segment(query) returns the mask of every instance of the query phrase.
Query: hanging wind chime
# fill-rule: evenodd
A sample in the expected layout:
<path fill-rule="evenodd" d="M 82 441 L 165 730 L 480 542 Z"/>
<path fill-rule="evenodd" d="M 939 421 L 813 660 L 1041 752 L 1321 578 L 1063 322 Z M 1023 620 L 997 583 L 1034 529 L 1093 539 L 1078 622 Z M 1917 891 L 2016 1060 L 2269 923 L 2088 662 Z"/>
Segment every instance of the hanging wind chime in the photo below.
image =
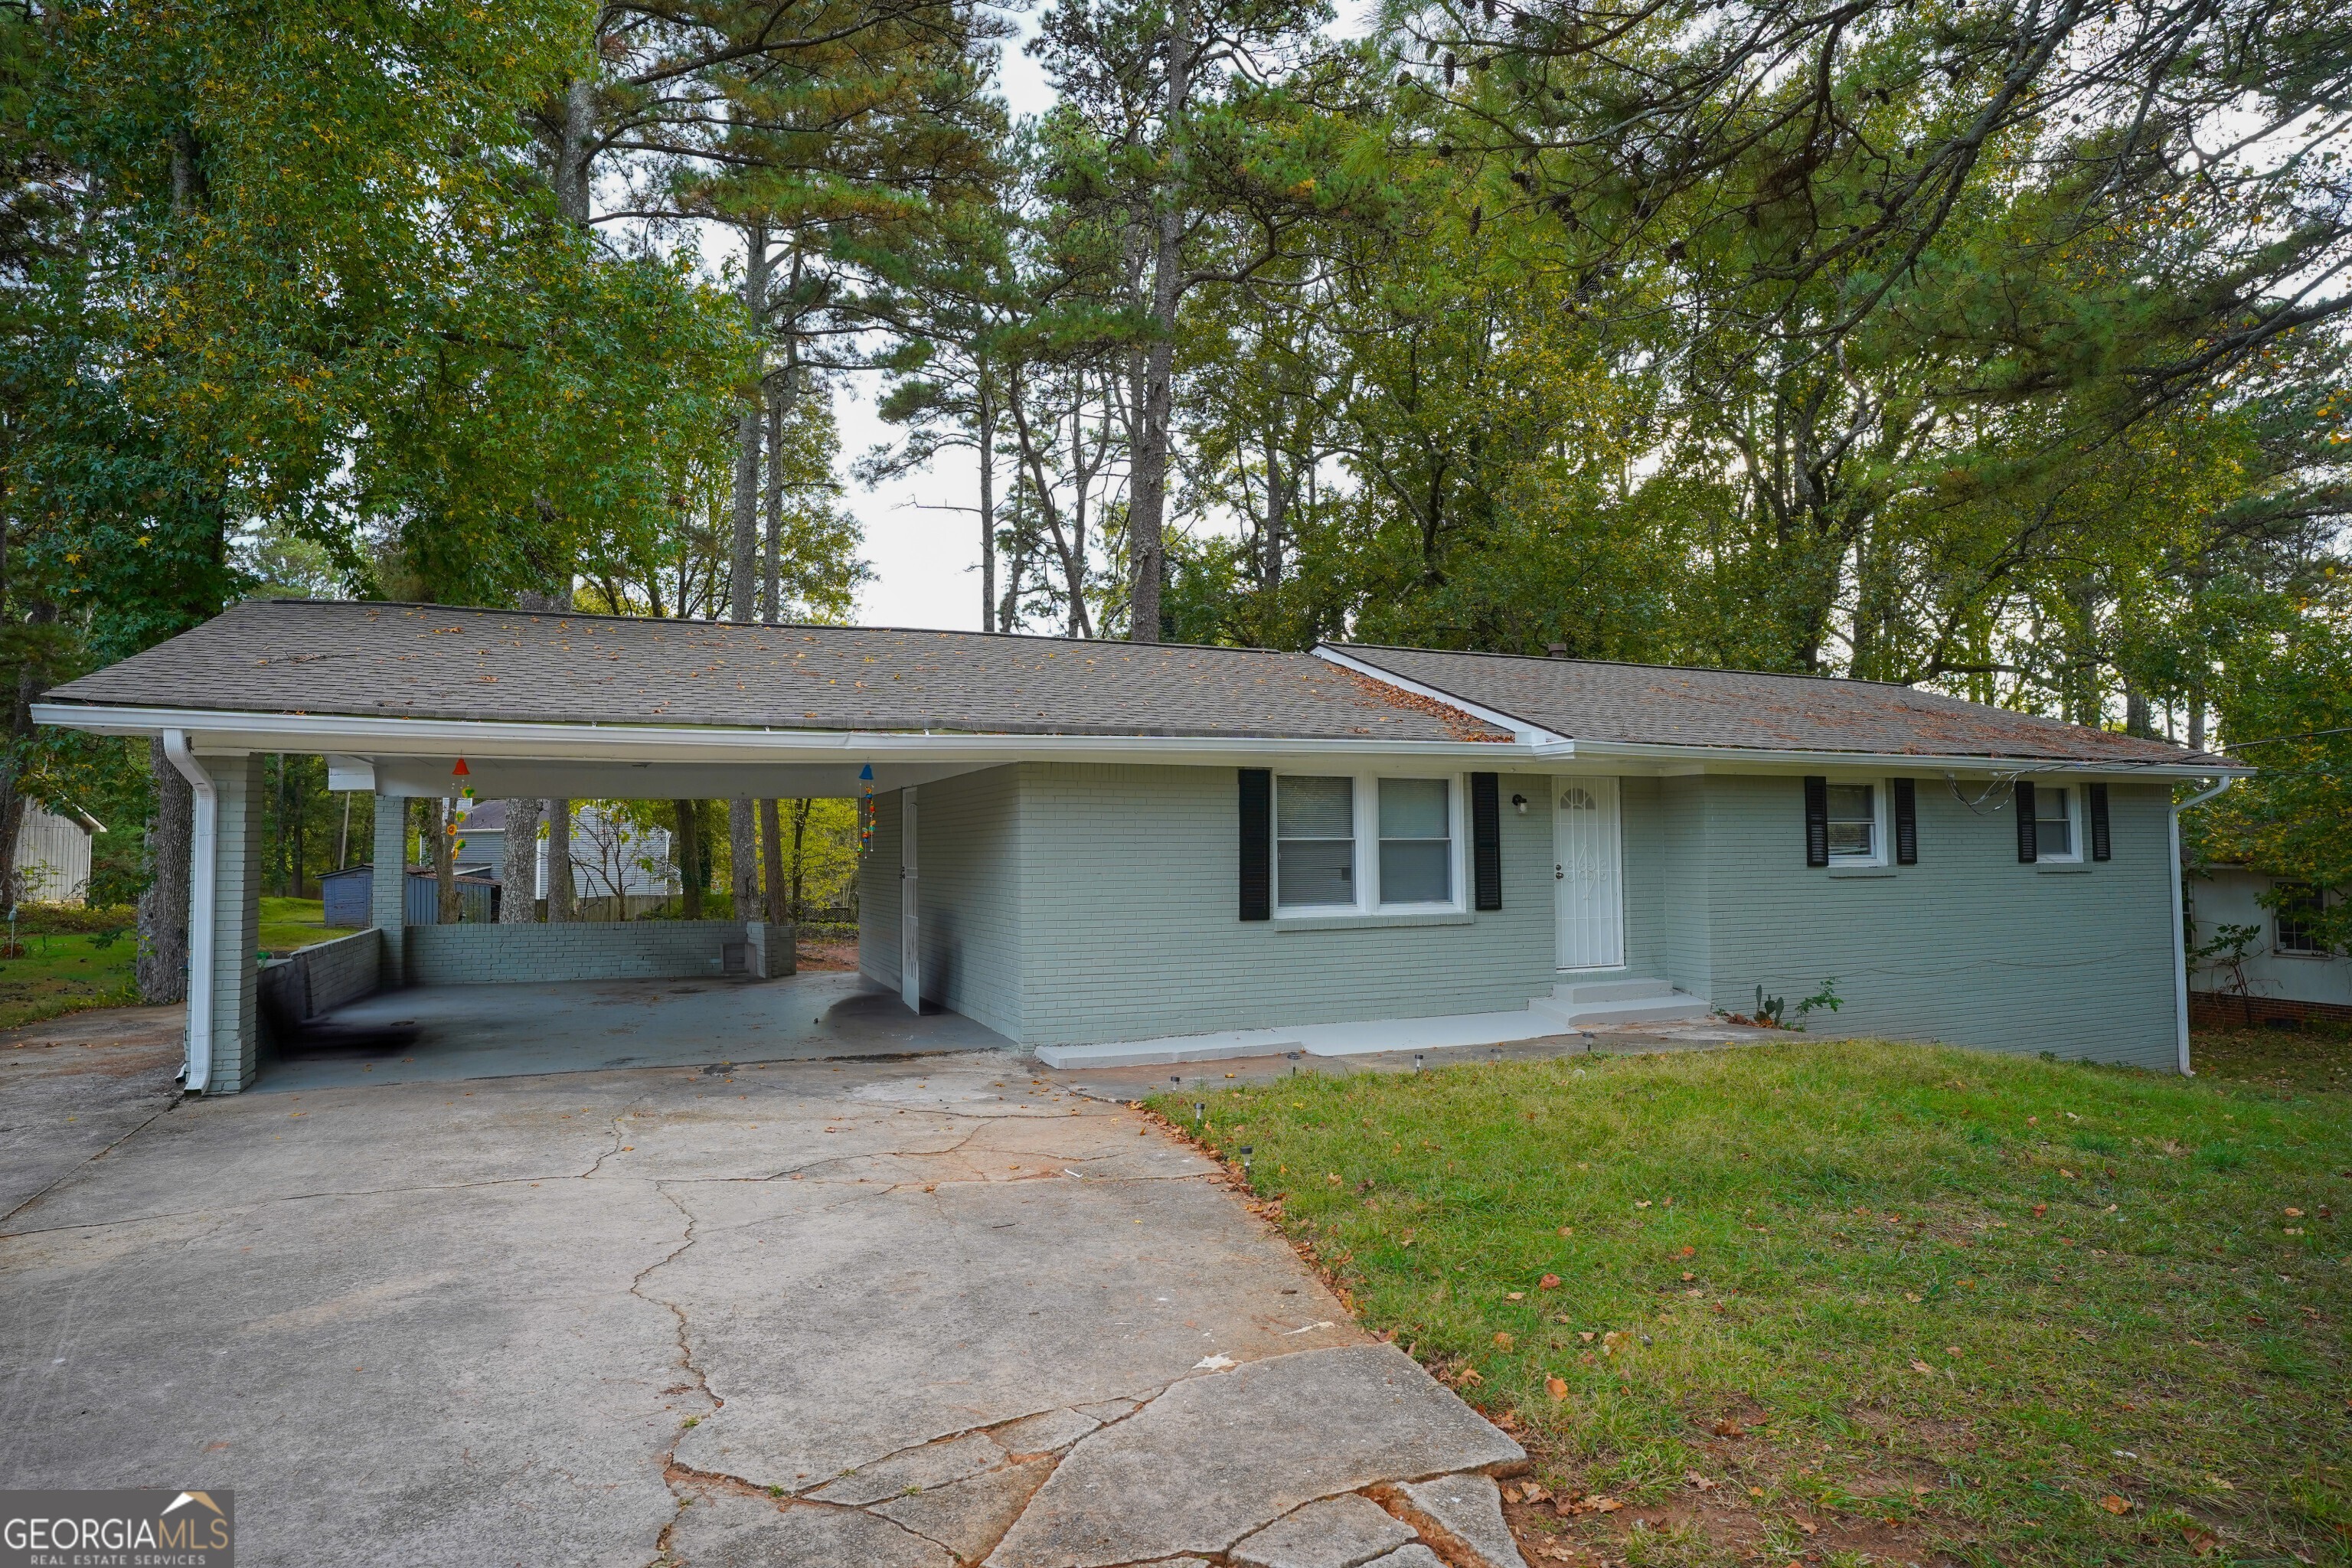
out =
<path fill-rule="evenodd" d="M 873 847 L 877 809 L 873 769 L 868 763 L 862 767 L 859 776 L 861 790 L 858 805 L 859 844 L 861 854 L 870 852 Z"/>
<path fill-rule="evenodd" d="M 446 832 L 450 840 L 449 851 L 452 863 L 465 846 L 465 840 L 458 836 L 462 825 L 475 807 L 475 793 L 470 782 L 470 769 L 462 756 L 457 759 L 452 771 L 453 780 L 457 781 L 457 797 L 452 804 Z"/>

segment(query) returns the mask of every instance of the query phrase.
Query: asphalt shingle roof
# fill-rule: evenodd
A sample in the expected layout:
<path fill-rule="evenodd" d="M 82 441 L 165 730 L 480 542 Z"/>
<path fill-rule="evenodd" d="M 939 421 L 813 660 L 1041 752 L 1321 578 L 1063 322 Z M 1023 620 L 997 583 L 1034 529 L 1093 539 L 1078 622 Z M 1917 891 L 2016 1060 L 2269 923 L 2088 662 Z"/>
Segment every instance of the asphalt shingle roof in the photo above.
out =
<path fill-rule="evenodd" d="M 1507 742 L 1507 731 L 1303 653 L 946 632 L 705 623 L 371 603 L 273 601 L 244 604 L 165 643 L 47 692 L 47 701 L 208 710 L 497 721 L 982 733 Z"/>
<path fill-rule="evenodd" d="M 2223 761 L 2168 744 L 1982 705 L 1911 688 L 1876 682 L 1765 673 L 1370 647 L 1348 647 L 1339 650 L 1367 665 L 1571 739 L 1634 744 L 1919 755 L 2137 765 Z"/>

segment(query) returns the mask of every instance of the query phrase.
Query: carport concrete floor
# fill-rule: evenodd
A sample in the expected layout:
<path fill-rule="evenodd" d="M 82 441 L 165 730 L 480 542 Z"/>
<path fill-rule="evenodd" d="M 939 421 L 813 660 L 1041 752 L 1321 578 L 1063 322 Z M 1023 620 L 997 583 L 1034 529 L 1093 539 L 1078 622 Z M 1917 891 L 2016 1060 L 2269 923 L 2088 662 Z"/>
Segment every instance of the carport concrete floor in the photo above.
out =
<path fill-rule="evenodd" d="M 1122 1104 L 1077 1096 L 998 1052 L 701 1068 L 648 1068 L 438 1083 L 373 1083 L 158 1105 L 173 1064 L 137 1030 L 26 1053 L 0 1093 L 26 1099 L 8 1124 L 39 1147 L 17 1168 L 0 1240 L 0 1467 L 13 1487 L 233 1489 L 242 1563 L 773 1564 L 810 1568 L 1108 1568 L 1114 1564 L 1438 1563 L 1516 1565 L 1488 1477 L 1524 1462 L 1518 1447 L 1392 1347 L 1373 1342 L 1207 1162 Z"/>
<path fill-rule="evenodd" d="M 853 972 L 813 971 L 769 981 L 685 979 L 425 986 L 379 993 L 312 1022 L 306 1043 L 270 1060 L 254 1088 L 268 1092 L 384 1082 L 438 1081 L 599 1068 L 883 1056 L 926 1051 L 1012 1047 L 1002 1036 L 952 1012 L 911 1013 L 898 996 Z"/>

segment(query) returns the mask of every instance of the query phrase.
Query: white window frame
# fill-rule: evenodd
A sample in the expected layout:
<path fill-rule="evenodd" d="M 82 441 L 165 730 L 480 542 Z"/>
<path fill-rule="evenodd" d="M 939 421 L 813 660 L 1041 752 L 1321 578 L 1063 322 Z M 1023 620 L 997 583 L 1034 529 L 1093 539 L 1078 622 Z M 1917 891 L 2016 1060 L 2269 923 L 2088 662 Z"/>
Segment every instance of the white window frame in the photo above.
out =
<path fill-rule="evenodd" d="M 2282 908 L 2268 910 L 2272 918 L 2272 954 L 2284 959 L 2308 961 L 2312 960 L 2327 961 L 2338 955 L 2314 938 L 2315 945 L 2308 947 L 2290 947 L 2284 944 L 2283 924 L 2286 911 Z M 2326 889 L 2314 889 L 2312 910 L 2315 918 L 2325 913 L 2329 893 Z"/>
<path fill-rule="evenodd" d="M 1467 910 L 1467 845 L 1466 775 L 1444 771 L 1393 767 L 1368 770 L 1306 767 L 1275 771 L 1268 828 L 1273 913 L 1278 920 L 1360 915 L 1459 913 Z M 1357 893 L 1355 902 L 1341 904 L 1285 905 L 1281 889 L 1280 789 L 1284 777 L 1345 777 L 1351 780 L 1354 831 L 1350 881 Z M 1451 899 L 1442 901 L 1391 902 L 1376 899 L 1379 874 L 1379 783 L 1382 778 L 1442 780 L 1447 784 Z"/>
<path fill-rule="evenodd" d="M 1839 854 L 1832 848 L 1828 858 L 1831 868 L 1884 867 L 1890 864 L 1888 801 L 1892 790 L 1885 779 L 1840 779 L 1833 776 L 1825 781 L 1828 788 L 1862 784 L 1870 788 L 1873 816 L 1872 837 L 1873 851 L 1867 856 Z M 1824 817 L 1824 833 L 1834 819 Z"/>
<path fill-rule="evenodd" d="M 2044 784 L 2037 787 L 2035 864 L 2082 864 L 2085 859 L 2084 809 L 2086 786 L 2077 784 Z M 2071 851 L 2063 854 L 2046 853 L 2042 848 L 2040 830 L 2042 800 L 2050 789 L 2063 791 Z"/>

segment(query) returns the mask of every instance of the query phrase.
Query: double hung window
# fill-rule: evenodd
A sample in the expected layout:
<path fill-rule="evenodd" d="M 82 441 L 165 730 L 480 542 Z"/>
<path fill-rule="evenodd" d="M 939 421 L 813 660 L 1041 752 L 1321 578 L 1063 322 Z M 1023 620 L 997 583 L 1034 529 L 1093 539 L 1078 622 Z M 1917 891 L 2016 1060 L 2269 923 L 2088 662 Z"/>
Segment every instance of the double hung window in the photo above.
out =
<path fill-rule="evenodd" d="M 1455 779 L 1355 775 L 1278 774 L 1275 780 L 1276 908 L 1285 914 L 1349 913 L 1454 908 L 1460 903 L 1460 799 Z"/>
<path fill-rule="evenodd" d="M 2036 858 L 2042 861 L 2071 862 L 2082 859 L 2079 836 L 2074 813 L 2077 792 L 2070 787 L 2043 785 L 2035 791 L 2033 804 Z"/>
<path fill-rule="evenodd" d="M 1885 858 L 1877 813 L 1878 791 L 1874 784 L 1831 784 L 1827 788 L 1829 855 L 1832 865 L 1876 865 Z"/>

